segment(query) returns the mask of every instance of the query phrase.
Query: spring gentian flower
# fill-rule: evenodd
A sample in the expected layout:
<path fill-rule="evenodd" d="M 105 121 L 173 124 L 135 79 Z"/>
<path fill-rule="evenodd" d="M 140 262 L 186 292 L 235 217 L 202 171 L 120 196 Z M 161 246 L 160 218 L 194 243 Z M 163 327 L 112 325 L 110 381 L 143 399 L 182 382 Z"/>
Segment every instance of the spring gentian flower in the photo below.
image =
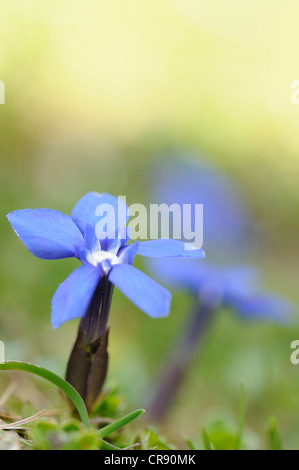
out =
<path fill-rule="evenodd" d="M 166 156 L 164 160 L 155 167 L 150 174 L 149 185 L 150 201 L 161 203 L 161 201 L 169 205 L 174 204 L 192 204 L 203 204 L 204 218 L 204 248 L 209 259 L 217 262 L 221 261 L 230 263 L 239 256 L 243 256 L 251 245 L 252 239 L 259 235 L 259 226 L 253 219 L 248 209 L 244 195 L 236 181 L 223 171 L 197 154 L 175 152 Z"/>
<path fill-rule="evenodd" d="M 185 250 L 183 242 L 176 240 L 152 240 L 144 242 L 127 244 L 129 238 L 126 227 L 129 217 L 129 211 L 124 201 L 108 194 L 87 193 L 74 207 L 71 217 L 55 210 L 43 209 L 30 209 L 14 211 L 8 215 L 8 219 L 16 233 L 30 252 L 41 259 L 57 259 L 75 257 L 82 263 L 58 288 L 52 300 L 52 326 L 57 329 L 61 324 L 71 319 L 84 317 L 101 278 L 108 277 L 109 282 L 116 286 L 134 303 L 142 310 L 152 317 L 163 317 L 169 313 L 171 295 L 167 290 L 132 265 L 136 254 L 152 257 L 188 257 L 199 258 L 204 256 L 202 250 Z M 113 221 L 108 226 L 108 231 L 99 223 L 102 219 L 97 214 L 97 208 L 102 205 L 108 205 L 114 209 Z M 109 227 L 113 228 L 109 234 Z"/>
<path fill-rule="evenodd" d="M 215 314 L 223 307 L 231 309 L 245 319 L 264 319 L 279 322 L 285 321 L 293 310 L 293 306 L 285 300 L 275 295 L 265 293 L 258 288 L 256 271 L 250 267 L 239 265 L 240 256 L 250 252 L 251 242 L 258 232 L 258 227 L 251 217 L 244 202 L 243 195 L 234 181 L 220 170 L 199 158 L 175 154 L 170 162 L 166 160 L 165 164 L 159 165 L 152 177 L 151 188 L 152 197 L 170 204 L 203 204 L 204 212 L 204 245 L 209 262 L 198 263 L 194 260 L 184 260 L 178 265 L 174 259 L 161 264 L 158 260 L 149 262 L 151 270 L 168 286 L 176 290 L 185 290 L 194 297 L 194 309 L 184 320 L 172 347 L 166 355 L 148 411 L 153 420 L 162 420 L 181 383 L 192 358 Z"/>
<path fill-rule="evenodd" d="M 180 289 L 186 289 L 203 302 L 217 304 L 231 308 L 245 318 L 261 318 L 281 321 L 286 318 L 293 308 L 291 304 L 278 296 L 262 292 L 259 288 L 257 280 L 259 276 L 256 270 L 251 267 L 239 263 L 239 259 L 250 253 L 251 241 L 259 232 L 258 225 L 250 215 L 241 190 L 233 179 L 215 166 L 196 155 L 185 155 L 181 157 L 179 153 L 174 153 L 171 163 L 167 161 L 156 169 L 152 185 L 154 189 L 152 196 L 169 204 L 175 203 L 181 205 L 188 203 L 192 205 L 198 203 L 203 204 L 204 210 L 204 246 L 209 261 L 205 260 L 199 264 L 190 260 L 182 261 L 178 267 L 175 260 L 169 260 L 162 264 L 158 262 L 150 262 L 151 269 L 166 285 Z"/>
<path fill-rule="evenodd" d="M 250 320 L 271 320 L 277 322 L 285 322 L 290 316 L 293 311 L 293 305 L 289 302 L 281 297 L 274 294 L 265 292 L 259 287 L 260 277 L 255 269 L 246 265 L 227 266 L 219 266 L 209 263 L 204 259 L 201 264 L 194 261 L 182 260 L 179 266 L 175 260 L 169 260 L 163 264 L 157 261 L 151 262 L 152 271 L 157 273 L 160 281 L 163 281 L 167 286 L 176 290 L 184 290 L 188 292 L 202 304 L 206 305 L 213 309 L 224 307 L 229 309 L 240 315 L 243 319 Z"/>

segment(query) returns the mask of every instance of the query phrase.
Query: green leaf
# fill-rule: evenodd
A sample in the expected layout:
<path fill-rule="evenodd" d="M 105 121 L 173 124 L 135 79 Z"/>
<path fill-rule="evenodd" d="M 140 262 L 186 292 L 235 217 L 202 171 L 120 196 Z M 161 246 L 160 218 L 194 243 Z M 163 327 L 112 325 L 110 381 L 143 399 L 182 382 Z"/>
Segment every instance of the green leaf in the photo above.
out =
<path fill-rule="evenodd" d="M 97 437 L 101 438 L 102 439 L 106 437 L 112 433 L 123 427 L 140 416 L 140 415 L 144 413 L 145 410 L 141 409 L 139 409 L 112 423 L 104 427 L 98 431 L 96 433 Z"/>
<path fill-rule="evenodd" d="M 115 446 L 110 443 L 106 442 L 105 440 L 99 439 L 100 445 L 100 450 L 123 450 L 120 448 Z"/>
<path fill-rule="evenodd" d="M 214 447 L 210 440 L 210 439 L 206 430 L 207 429 L 203 429 L 202 432 L 202 437 L 204 445 L 205 450 L 214 450 Z"/>
<path fill-rule="evenodd" d="M 278 429 L 277 420 L 273 417 L 272 416 L 269 420 L 268 431 L 268 444 L 269 450 L 283 450 L 283 447 L 280 435 Z"/>
<path fill-rule="evenodd" d="M 241 450 L 242 444 L 242 437 L 245 420 L 246 410 L 246 392 L 244 384 L 241 384 L 240 396 L 239 415 L 239 420 L 237 433 L 236 438 L 235 450 Z"/>
<path fill-rule="evenodd" d="M 90 426 L 89 420 L 86 408 L 83 400 L 76 390 L 66 381 L 60 377 L 50 371 L 39 366 L 34 365 L 30 363 L 25 362 L 13 361 L 7 361 L 0 364 L 0 370 L 5 370 L 9 371 L 14 370 L 18 370 L 28 372 L 43 378 L 55 385 L 63 391 L 68 397 L 72 402 L 76 408 L 83 423 L 86 428 L 89 428 Z"/>
<path fill-rule="evenodd" d="M 188 446 L 190 450 L 198 450 L 195 444 L 192 439 L 191 440 L 188 436 L 187 438 L 186 436 L 185 441 Z"/>
<path fill-rule="evenodd" d="M 158 435 L 158 431 L 155 427 L 151 427 L 153 428 L 148 429 L 149 433 L 148 438 L 148 443 L 150 448 L 155 448 L 158 450 L 176 450 L 176 448 L 172 445 L 166 442 L 163 436 Z"/>

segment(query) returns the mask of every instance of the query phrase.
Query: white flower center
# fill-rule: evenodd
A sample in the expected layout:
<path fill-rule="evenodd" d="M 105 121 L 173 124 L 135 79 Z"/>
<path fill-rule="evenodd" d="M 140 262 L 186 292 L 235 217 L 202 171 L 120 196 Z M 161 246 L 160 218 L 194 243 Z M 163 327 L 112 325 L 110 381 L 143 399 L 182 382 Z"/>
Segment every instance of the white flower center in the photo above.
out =
<path fill-rule="evenodd" d="M 92 265 L 96 267 L 100 264 L 101 264 L 105 272 L 108 273 L 108 272 L 113 265 L 120 264 L 121 262 L 120 260 L 116 255 L 106 251 L 96 251 L 87 255 L 87 261 Z"/>

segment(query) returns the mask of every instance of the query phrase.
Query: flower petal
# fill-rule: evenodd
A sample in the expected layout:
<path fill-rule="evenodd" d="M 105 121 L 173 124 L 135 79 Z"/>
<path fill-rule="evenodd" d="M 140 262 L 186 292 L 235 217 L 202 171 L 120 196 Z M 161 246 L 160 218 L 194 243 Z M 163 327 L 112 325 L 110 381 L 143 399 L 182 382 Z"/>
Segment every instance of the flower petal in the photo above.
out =
<path fill-rule="evenodd" d="M 119 250 L 118 256 L 121 262 L 122 263 L 132 265 L 134 260 L 135 256 L 137 253 L 139 242 L 134 242 L 134 243 L 124 246 Z"/>
<path fill-rule="evenodd" d="M 121 264 L 113 267 L 109 275 L 109 280 L 114 284 L 138 307 L 150 316 L 155 318 L 167 316 L 169 314 L 171 298 L 170 292 L 143 273 L 132 266 L 125 264 Z"/>
<path fill-rule="evenodd" d="M 230 300 L 229 306 L 238 312 L 240 315 L 249 320 L 271 320 L 275 322 L 282 323 L 290 321 L 294 313 L 294 305 L 281 297 L 269 294 L 255 294 L 257 295 L 240 297 Z"/>
<path fill-rule="evenodd" d="M 179 240 L 167 239 L 159 239 L 155 240 L 151 240 L 143 242 L 140 242 L 137 254 L 148 257 L 157 258 L 173 257 L 194 258 L 204 258 L 206 253 L 201 249 L 197 249 L 192 245 Z"/>
<path fill-rule="evenodd" d="M 28 209 L 24 210 L 17 210 L 7 215 L 8 219 L 16 233 L 30 252 L 36 256 L 43 259 L 58 259 L 72 257 L 78 257 L 80 253 L 84 248 L 84 240 L 77 226 L 70 217 L 58 211 L 47 209 Z"/>
<path fill-rule="evenodd" d="M 205 280 L 210 278 L 210 269 L 205 260 L 199 262 L 195 260 L 189 259 L 169 258 L 169 259 L 158 258 L 148 259 L 146 264 L 149 270 L 155 277 L 169 288 L 179 290 L 177 291 L 185 290 L 198 296 L 202 284 Z"/>
<path fill-rule="evenodd" d="M 194 215 L 194 204 L 203 204 L 204 210 L 204 225 L 205 249 L 217 259 L 219 256 L 224 260 L 231 262 L 232 256 L 240 255 L 244 256 L 244 250 L 251 248 L 256 236 L 260 234 L 260 229 L 249 212 L 242 190 L 234 179 L 217 167 L 213 165 L 206 159 L 197 154 L 191 154 L 186 151 L 169 153 L 166 159 L 160 159 L 154 167 L 149 180 L 151 187 L 151 203 L 164 203 L 169 206 L 174 203 L 179 204 L 183 214 L 183 204 L 190 204 Z"/>
<path fill-rule="evenodd" d="M 108 240 L 114 240 L 118 238 L 118 235 L 122 228 L 125 227 L 129 217 L 129 210 L 125 202 L 121 199 L 106 193 L 100 194 L 93 192 L 91 192 L 82 197 L 80 201 L 76 205 L 73 210 L 72 215 L 73 219 L 84 235 L 85 235 L 86 227 L 91 226 L 96 233 L 99 240 L 105 243 L 101 243 L 102 249 L 109 249 L 105 246 Z M 105 206 L 107 206 L 110 210 L 106 213 Z M 128 239 L 127 238 L 125 233 L 124 240 Z M 101 221 L 103 222 L 103 226 L 101 226 Z M 90 247 L 91 251 L 93 248 L 91 245 Z"/>
<path fill-rule="evenodd" d="M 62 323 L 75 318 L 82 318 L 86 313 L 93 295 L 100 280 L 103 274 L 102 270 L 87 264 L 81 266 L 71 273 L 71 274 L 58 288 L 52 299 L 52 324 L 54 328 L 58 328 Z"/>
<path fill-rule="evenodd" d="M 94 216 L 96 208 L 100 203 L 101 194 L 94 192 L 88 193 L 80 199 L 73 209 L 72 214 L 72 218 L 83 234 L 85 233 L 85 229 L 89 222 L 90 218 Z"/>

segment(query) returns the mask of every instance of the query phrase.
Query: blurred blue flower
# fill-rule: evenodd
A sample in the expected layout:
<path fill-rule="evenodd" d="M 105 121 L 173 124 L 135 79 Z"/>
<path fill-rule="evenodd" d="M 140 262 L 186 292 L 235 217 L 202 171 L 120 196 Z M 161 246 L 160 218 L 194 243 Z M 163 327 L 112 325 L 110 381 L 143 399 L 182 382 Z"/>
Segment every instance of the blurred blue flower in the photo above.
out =
<path fill-rule="evenodd" d="M 187 204 L 203 204 L 204 224 L 204 248 L 208 259 L 200 263 L 185 261 L 178 266 L 173 259 L 164 263 L 150 262 L 150 268 L 164 283 L 177 289 L 185 288 L 198 297 L 200 301 L 207 303 L 211 306 L 224 305 L 233 309 L 246 318 L 266 318 L 279 321 L 285 318 L 293 309 L 290 303 L 277 296 L 263 293 L 259 291 L 257 280 L 259 276 L 253 268 L 246 266 L 239 266 L 240 254 L 244 258 L 250 251 L 252 240 L 258 231 L 258 226 L 249 213 L 242 193 L 235 181 L 218 168 L 195 155 L 177 153 L 170 155 L 171 159 L 166 158 L 163 164 L 159 163 L 151 175 L 153 190 L 150 197 L 169 204 L 176 203 L 180 205 Z"/>
<path fill-rule="evenodd" d="M 208 258 L 197 264 L 195 260 L 185 260 L 179 264 L 173 259 L 162 263 L 157 260 L 150 260 L 149 266 L 152 273 L 174 290 L 186 290 L 195 298 L 194 311 L 185 318 L 172 347 L 166 355 L 151 402 L 147 408 L 152 420 L 159 421 L 164 417 L 183 379 L 194 353 L 210 324 L 214 314 L 224 307 L 231 309 L 246 319 L 265 319 L 283 323 L 293 311 L 293 305 L 279 297 L 261 292 L 258 287 L 257 272 L 250 267 L 235 263 L 241 253 L 246 255 L 250 252 L 252 236 L 256 233 L 256 227 L 244 203 L 242 195 L 237 186 L 232 180 L 219 170 L 197 158 L 190 160 L 186 154 L 182 158 L 177 154 L 172 156 L 172 160 L 166 159 L 165 163 L 159 164 L 151 175 L 153 191 L 150 198 L 168 204 L 203 204 L 203 224 L 204 238 L 203 245 Z"/>
<path fill-rule="evenodd" d="M 143 273 L 132 266 L 136 254 L 156 258 L 172 256 L 177 257 L 189 257 L 200 258 L 204 256 L 203 250 L 185 250 L 184 242 L 176 240 L 149 240 L 141 243 L 137 242 L 127 245 L 128 238 L 126 226 L 129 218 L 129 211 L 124 201 L 108 194 L 87 193 L 76 205 L 70 217 L 58 211 L 46 209 L 30 209 L 14 211 L 7 216 L 9 221 L 16 233 L 30 252 L 41 259 L 58 259 L 72 257 L 78 258 L 82 264 L 58 288 L 52 300 L 52 326 L 57 329 L 61 324 L 71 319 L 84 317 L 100 279 L 107 275 L 111 283 L 116 286 L 134 303 L 142 310 L 152 317 L 163 317 L 169 313 L 171 294 L 164 288 Z M 96 214 L 96 209 L 103 204 L 112 206 L 114 210 L 113 223 L 107 226 L 113 227 L 113 233 L 107 233 L 99 222 L 100 218 Z"/>
<path fill-rule="evenodd" d="M 176 152 L 169 155 L 150 172 L 149 184 L 151 201 L 169 204 L 203 204 L 204 216 L 203 230 L 204 234 L 204 247 L 209 260 L 224 261 L 231 263 L 233 258 L 247 250 L 258 231 L 258 225 L 252 218 L 247 208 L 242 191 L 232 178 L 212 164 L 197 155 Z"/>
<path fill-rule="evenodd" d="M 169 287 L 178 290 L 185 290 L 189 292 L 198 299 L 201 304 L 208 306 L 213 310 L 222 307 L 226 307 L 236 312 L 244 318 L 249 320 L 260 319 L 270 320 L 278 322 L 285 322 L 291 315 L 294 309 L 292 304 L 286 300 L 273 294 L 265 293 L 258 288 L 259 280 L 259 276 L 256 270 L 247 266 L 217 266 L 210 264 L 204 259 L 201 264 L 194 261 L 181 260 L 179 266 L 175 259 L 162 263 L 155 261 L 150 262 L 151 271 L 157 273 L 159 279 Z"/>

